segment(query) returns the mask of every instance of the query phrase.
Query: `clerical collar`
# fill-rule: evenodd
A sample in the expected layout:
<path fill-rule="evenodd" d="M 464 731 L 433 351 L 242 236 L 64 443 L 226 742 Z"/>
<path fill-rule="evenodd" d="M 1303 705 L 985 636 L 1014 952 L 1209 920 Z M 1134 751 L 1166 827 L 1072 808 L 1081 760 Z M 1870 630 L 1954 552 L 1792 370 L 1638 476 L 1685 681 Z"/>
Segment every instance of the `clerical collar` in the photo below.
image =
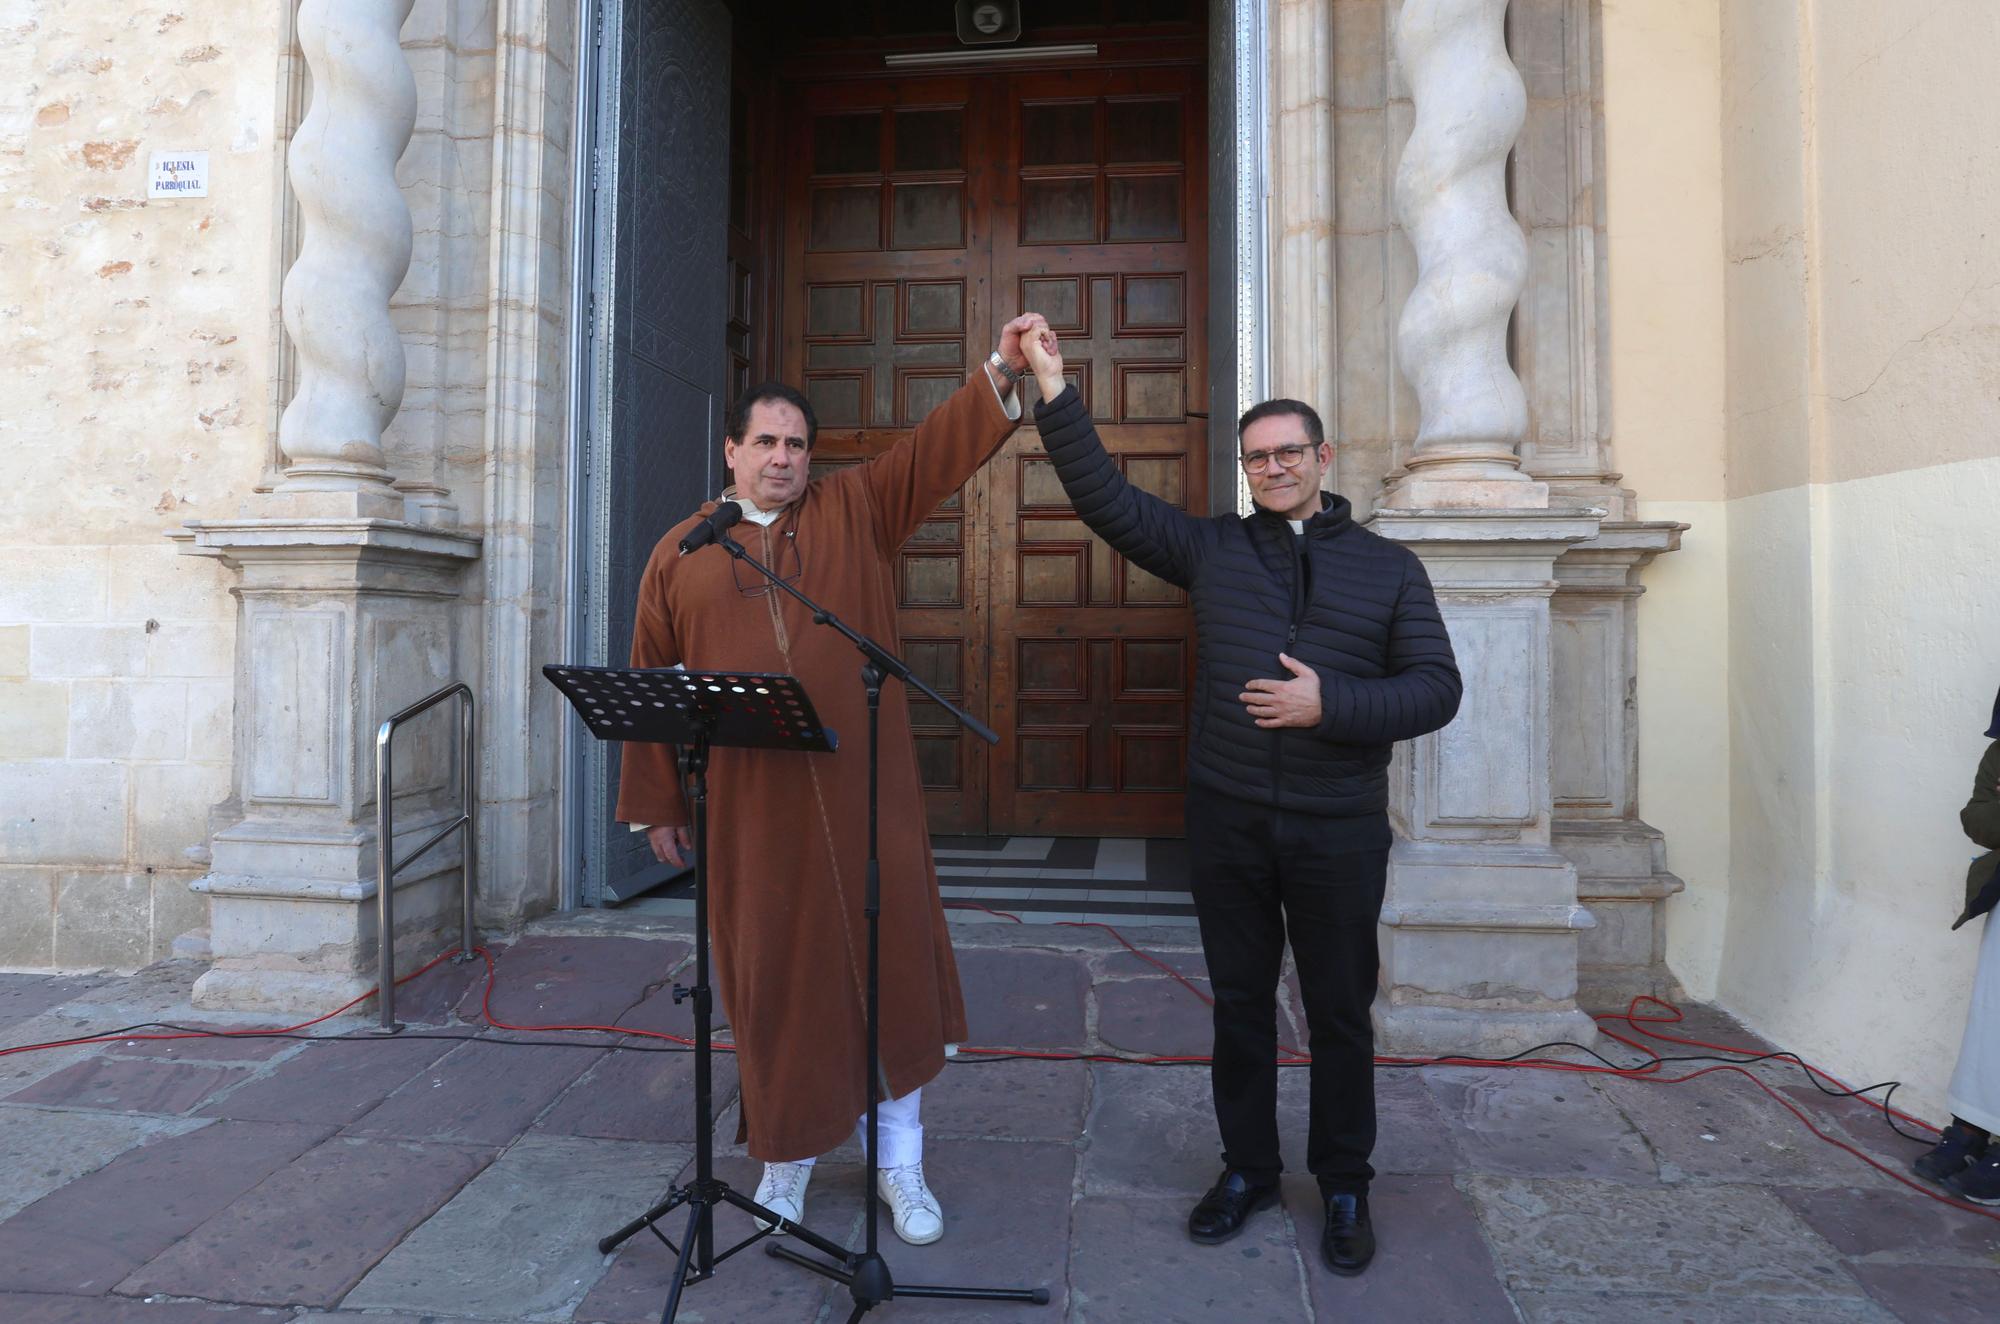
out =
<path fill-rule="evenodd" d="M 764 510 L 747 497 L 733 494 L 733 489 L 724 492 L 724 500 L 735 500 L 742 508 L 743 518 L 758 525 L 767 527 L 776 522 L 784 512 L 784 507 L 774 510 Z"/>
<path fill-rule="evenodd" d="M 1303 533 L 1306 521 L 1297 519 L 1288 519 L 1287 521 L 1295 535 Z M 746 507 L 746 516 L 749 513 Z"/>

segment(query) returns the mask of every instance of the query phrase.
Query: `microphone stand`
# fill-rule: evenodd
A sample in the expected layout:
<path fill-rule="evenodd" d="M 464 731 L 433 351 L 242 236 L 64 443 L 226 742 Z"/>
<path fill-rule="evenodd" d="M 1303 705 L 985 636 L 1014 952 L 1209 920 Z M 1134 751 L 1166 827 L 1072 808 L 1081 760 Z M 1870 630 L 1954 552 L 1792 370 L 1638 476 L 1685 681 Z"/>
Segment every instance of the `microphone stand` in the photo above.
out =
<path fill-rule="evenodd" d="M 978 1300 L 1047 1304 L 1051 1298 L 1047 1288 L 1029 1289 L 896 1284 L 878 1249 L 879 1183 L 879 1104 L 877 1087 L 879 1055 L 880 874 L 878 832 L 880 699 L 885 676 L 915 688 L 949 712 L 959 723 L 988 744 L 998 744 L 998 734 L 924 682 L 894 653 L 851 627 L 753 557 L 725 531 L 718 531 L 715 544 L 810 610 L 814 623 L 832 628 L 850 642 L 863 657 L 861 672 L 868 709 L 868 858 L 865 879 L 864 911 L 868 932 L 868 966 L 866 980 L 866 1096 L 868 1100 L 868 1155 L 865 1251 L 847 1255 L 839 1266 L 829 1265 L 784 1246 L 767 1242 L 766 1252 L 847 1286 L 856 1305 L 848 1321 L 853 1324 L 874 1306 L 896 1297 Z"/>

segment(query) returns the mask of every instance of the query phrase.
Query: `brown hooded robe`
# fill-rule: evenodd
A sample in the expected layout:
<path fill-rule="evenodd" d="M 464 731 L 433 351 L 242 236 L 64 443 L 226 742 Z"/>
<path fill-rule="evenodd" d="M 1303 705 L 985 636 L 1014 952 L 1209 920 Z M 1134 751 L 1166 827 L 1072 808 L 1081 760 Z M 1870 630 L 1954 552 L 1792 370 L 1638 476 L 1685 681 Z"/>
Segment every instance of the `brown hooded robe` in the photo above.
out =
<path fill-rule="evenodd" d="M 660 540 L 643 574 L 631 662 L 636 667 L 788 673 L 798 677 L 840 746 L 831 754 L 716 748 L 708 777 L 709 910 L 719 992 L 737 1050 L 745 1136 L 753 1156 L 789 1162 L 833 1150 L 868 1107 L 864 1085 L 866 930 L 862 909 L 867 856 L 867 724 L 860 655 L 843 637 L 718 548 L 681 557 L 676 544 L 716 503 L 711 502 Z M 740 523 L 732 533 L 747 551 L 860 632 L 900 652 L 896 620 L 897 549 L 990 457 L 1014 430 L 983 370 L 882 455 L 820 477 L 770 526 Z M 944 1046 L 966 1036 L 963 1002 L 936 881 L 903 685 L 890 681 L 882 689 L 880 755 L 881 969 L 881 1090 L 899 1098 L 932 1079 L 944 1066 Z M 691 819 L 670 747 L 636 743 L 624 745 L 618 821 L 684 827 Z"/>

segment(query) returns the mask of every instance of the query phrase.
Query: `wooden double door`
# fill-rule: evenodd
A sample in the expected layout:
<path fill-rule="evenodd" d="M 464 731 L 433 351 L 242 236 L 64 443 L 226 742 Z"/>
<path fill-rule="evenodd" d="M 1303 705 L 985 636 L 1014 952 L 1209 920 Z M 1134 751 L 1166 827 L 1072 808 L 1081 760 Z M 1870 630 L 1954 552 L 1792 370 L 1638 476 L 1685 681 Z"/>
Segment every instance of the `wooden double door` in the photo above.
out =
<path fill-rule="evenodd" d="M 800 84 L 782 89 L 782 363 L 784 379 L 802 384 L 819 416 L 816 468 L 855 463 L 901 438 L 992 349 L 1005 322 L 1022 310 L 1041 312 L 1060 335 L 1067 371 L 1128 480 L 1186 510 L 1207 514 L 1206 458 L 1205 379 L 1205 108 L 1199 67 L 1159 67 L 940 75 Z M 988 722 L 1001 736 L 997 748 L 960 733 L 942 709 L 919 698 L 910 702 L 933 832 L 1179 836 L 1194 660 L 1192 619 L 1185 594 L 1116 557 L 1077 521 L 1033 429 L 1033 382 L 1027 384 L 1028 420 L 1000 454 L 928 520 L 899 556 L 900 632 L 906 655 L 929 683 Z"/>

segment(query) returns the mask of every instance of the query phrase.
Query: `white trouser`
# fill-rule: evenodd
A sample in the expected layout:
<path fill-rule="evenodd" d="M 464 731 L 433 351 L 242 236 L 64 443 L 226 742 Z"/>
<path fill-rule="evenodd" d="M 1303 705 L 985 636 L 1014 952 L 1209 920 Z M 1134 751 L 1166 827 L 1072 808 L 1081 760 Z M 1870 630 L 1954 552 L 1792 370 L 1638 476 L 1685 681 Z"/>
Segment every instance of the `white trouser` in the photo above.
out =
<path fill-rule="evenodd" d="M 879 1166 L 886 1168 L 907 1166 L 921 1161 L 923 1130 L 920 1119 L 921 1091 L 920 1087 L 901 1098 L 880 1102 L 877 1107 L 881 1144 Z M 865 1158 L 868 1144 L 868 1118 L 865 1112 L 856 1122 L 856 1137 Z M 800 1161 L 809 1167 L 817 1160 L 808 1158 Z"/>

